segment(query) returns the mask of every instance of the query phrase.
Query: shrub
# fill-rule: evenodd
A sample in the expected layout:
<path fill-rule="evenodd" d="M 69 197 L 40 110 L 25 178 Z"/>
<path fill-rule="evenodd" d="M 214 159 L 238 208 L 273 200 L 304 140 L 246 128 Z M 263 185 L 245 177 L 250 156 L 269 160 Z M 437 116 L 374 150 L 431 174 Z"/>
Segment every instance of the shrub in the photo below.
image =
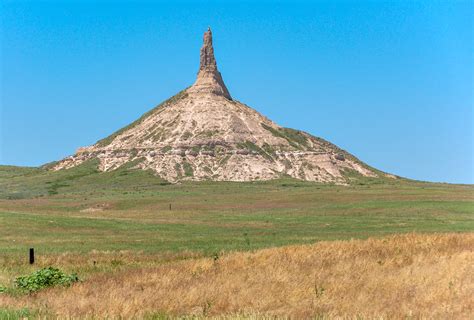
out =
<path fill-rule="evenodd" d="M 39 270 L 35 272 L 30 275 L 18 277 L 15 281 L 16 286 L 21 290 L 29 292 L 34 292 L 44 288 L 56 286 L 69 286 L 73 283 L 78 281 L 79 279 L 76 274 L 72 274 L 68 275 L 56 268 L 51 267 L 47 267 Z"/>
<path fill-rule="evenodd" d="M 182 165 L 182 167 L 184 171 L 184 175 L 188 177 L 193 176 L 193 169 L 190 163 L 186 162 L 183 162 Z"/>

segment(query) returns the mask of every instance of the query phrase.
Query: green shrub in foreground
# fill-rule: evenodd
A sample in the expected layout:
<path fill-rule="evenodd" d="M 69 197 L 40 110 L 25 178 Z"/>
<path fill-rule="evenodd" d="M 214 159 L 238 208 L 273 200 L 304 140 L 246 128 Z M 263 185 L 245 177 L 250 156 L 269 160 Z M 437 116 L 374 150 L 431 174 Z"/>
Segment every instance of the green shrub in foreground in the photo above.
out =
<path fill-rule="evenodd" d="M 68 275 L 56 268 L 51 267 L 47 267 L 34 272 L 30 275 L 18 277 L 15 281 L 16 286 L 21 290 L 29 292 L 34 292 L 44 288 L 55 286 L 69 286 L 73 283 L 79 280 L 78 276 L 76 274 L 72 274 Z"/>

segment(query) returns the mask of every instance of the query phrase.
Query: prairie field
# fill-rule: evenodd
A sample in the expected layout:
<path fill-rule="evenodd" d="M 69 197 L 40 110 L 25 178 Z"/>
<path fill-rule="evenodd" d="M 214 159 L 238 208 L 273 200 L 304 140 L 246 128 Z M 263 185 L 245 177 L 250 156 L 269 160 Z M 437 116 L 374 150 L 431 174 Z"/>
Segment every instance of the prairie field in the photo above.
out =
<path fill-rule="evenodd" d="M 214 182 L 187 182 L 171 185 L 147 172 L 125 167 L 113 172 L 99 173 L 92 162 L 72 169 L 53 172 L 42 169 L 0 166 L 0 290 L 0 318 L 164 318 L 171 317 L 286 318 L 436 318 L 469 319 L 473 316 L 474 272 L 474 186 L 437 184 L 398 179 L 357 178 L 348 186 L 318 184 L 288 179 L 248 183 Z M 80 282 L 68 287 L 55 287 L 28 294 L 15 290 L 15 279 L 49 265 L 79 275 Z M 28 265 L 28 250 L 35 247 L 36 264 Z"/>
<path fill-rule="evenodd" d="M 243 318 L 313 318 L 404 319 L 409 318 L 470 319 L 474 311 L 474 234 L 406 234 L 365 240 L 325 241 L 310 245 L 297 245 L 246 252 L 234 252 L 215 257 L 193 257 L 175 256 L 176 260 L 165 262 L 161 256 L 145 256 L 126 253 L 96 253 L 86 257 L 66 254 L 60 258 L 46 258 L 41 264 L 57 263 L 68 269 L 82 270 L 91 273 L 84 281 L 69 288 L 57 288 L 47 289 L 36 294 L 18 296 L 0 295 L 0 305 L 15 310 L 35 310 L 37 317 L 82 318 L 161 318 L 181 316 Z M 85 269 L 98 268 L 95 272 Z M 92 259 L 98 262 L 92 267 Z"/>

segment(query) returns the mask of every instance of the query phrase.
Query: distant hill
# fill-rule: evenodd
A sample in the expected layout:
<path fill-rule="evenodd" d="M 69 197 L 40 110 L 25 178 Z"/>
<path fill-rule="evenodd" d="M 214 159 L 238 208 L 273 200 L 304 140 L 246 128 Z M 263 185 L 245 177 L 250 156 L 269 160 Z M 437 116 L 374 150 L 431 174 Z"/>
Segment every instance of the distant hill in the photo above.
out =
<path fill-rule="evenodd" d="M 217 66 L 214 55 L 211 29 L 205 32 L 200 57 L 200 68 L 195 83 L 150 111 L 134 122 L 91 146 L 78 149 L 77 153 L 49 166 L 50 170 L 60 170 L 74 167 L 92 159 L 97 159 L 99 171 L 108 171 L 115 170 L 126 164 L 133 163 L 134 167 L 146 170 L 151 169 L 158 177 L 171 182 L 186 180 L 245 181 L 266 180 L 288 177 L 309 181 L 345 184 L 358 177 L 395 177 L 376 170 L 363 163 L 349 153 L 322 139 L 301 131 L 281 127 L 253 109 L 233 99 L 226 87 Z"/>

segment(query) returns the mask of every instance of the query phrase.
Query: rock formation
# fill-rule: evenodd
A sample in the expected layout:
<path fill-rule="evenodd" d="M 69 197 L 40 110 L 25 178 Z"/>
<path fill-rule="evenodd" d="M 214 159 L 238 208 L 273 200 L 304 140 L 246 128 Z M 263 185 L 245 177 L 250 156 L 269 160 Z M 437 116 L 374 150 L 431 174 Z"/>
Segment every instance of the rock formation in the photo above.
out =
<path fill-rule="evenodd" d="M 145 114 L 136 121 L 89 147 L 80 148 L 77 153 L 58 162 L 51 168 L 55 170 L 67 169 L 92 159 L 99 159 L 99 169 L 103 171 L 114 170 L 128 163 L 136 168 L 153 170 L 158 176 L 172 182 L 190 180 L 243 181 L 275 179 L 286 176 L 305 180 L 346 184 L 350 175 L 376 177 L 384 175 L 369 167 L 345 151 L 326 141 L 301 131 L 281 127 L 248 106 L 232 99 L 217 68 L 213 47 L 211 29 L 204 34 L 204 43 L 201 49 L 200 66 L 196 82 L 189 88 L 179 93 Z"/>
<path fill-rule="evenodd" d="M 192 87 L 188 89 L 188 92 L 199 93 L 211 93 L 222 96 L 230 100 L 232 99 L 224 83 L 221 75 L 217 68 L 212 41 L 212 33 L 210 27 L 204 34 L 204 39 L 200 54 L 200 66 L 196 81 Z"/>

